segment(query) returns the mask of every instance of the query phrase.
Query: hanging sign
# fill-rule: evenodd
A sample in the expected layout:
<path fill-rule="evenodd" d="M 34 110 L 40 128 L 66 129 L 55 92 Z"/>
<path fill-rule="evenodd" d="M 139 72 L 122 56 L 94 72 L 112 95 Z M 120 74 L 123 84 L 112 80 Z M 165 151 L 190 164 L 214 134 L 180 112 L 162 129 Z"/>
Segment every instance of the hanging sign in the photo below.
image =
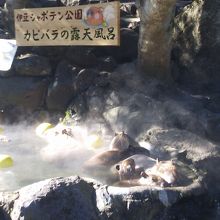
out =
<path fill-rule="evenodd" d="M 14 10 L 16 41 L 18 46 L 33 46 L 56 45 L 119 45 L 120 41 L 119 34 L 119 1 L 114 2 L 104 3 L 99 4 L 83 5 L 71 7 L 36 8 L 28 9 L 18 9 Z"/>
<path fill-rule="evenodd" d="M 16 41 L 14 40 L 4 39 L 0 39 L 0 71 L 8 71 L 11 67 L 15 55 L 17 50 Z"/>

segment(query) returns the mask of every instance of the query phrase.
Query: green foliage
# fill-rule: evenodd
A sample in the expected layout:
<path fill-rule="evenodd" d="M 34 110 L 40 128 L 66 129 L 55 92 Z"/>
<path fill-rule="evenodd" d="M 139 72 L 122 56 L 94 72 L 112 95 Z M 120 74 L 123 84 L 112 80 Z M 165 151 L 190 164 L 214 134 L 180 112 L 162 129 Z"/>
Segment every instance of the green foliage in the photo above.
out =
<path fill-rule="evenodd" d="M 62 123 L 66 125 L 68 124 L 69 125 L 73 124 L 72 117 L 72 112 L 69 108 L 69 110 L 66 110 L 64 118 L 61 120 L 61 124 Z"/>

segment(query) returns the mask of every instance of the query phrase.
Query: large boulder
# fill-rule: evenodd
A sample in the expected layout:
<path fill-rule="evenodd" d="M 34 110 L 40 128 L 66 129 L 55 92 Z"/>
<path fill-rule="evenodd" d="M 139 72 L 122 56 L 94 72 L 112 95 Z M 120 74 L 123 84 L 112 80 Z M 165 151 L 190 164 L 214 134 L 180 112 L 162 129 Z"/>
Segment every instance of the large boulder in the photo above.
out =
<path fill-rule="evenodd" d="M 31 53 L 36 54 L 40 56 L 45 57 L 53 64 L 52 67 L 53 70 L 55 70 L 57 66 L 57 65 L 64 57 L 64 55 L 67 49 L 67 47 L 61 46 L 35 46 L 31 48 L 27 47 L 18 47 L 18 55 L 24 54 L 26 52 L 21 51 L 20 53 L 19 49 L 23 49 L 25 50 L 29 49 L 29 54 L 30 52 L 31 49 Z"/>
<path fill-rule="evenodd" d="M 79 117 L 81 117 L 85 115 L 87 113 L 88 109 L 87 103 L 86 100 L 85 95 L 77 95 L 71 102 L 68 107 L 67 111 L 68 111 L 75 114 Z"/>
<path fill-rule="evenodd" d="M 95 195 L 95 191 L 93 187 L 83 180 L 77 177 L 72 177 L 64 179 L 60 178 L 43 181 L 26 187 L 19 190 L 20 191 L 14 194 L 17 196 L 8 196 L 9 201 L 14 198 L 13 210 L 8 210 L 7 203 L 3 204 L 4 208 L 9 212 L 10 212 L 10 216 L 4 217 L 7 219 L 31 219 L 35 220 L 42 219 L 47 220 L 54 219 L 52 220 L 70 219 L 91 220 L 95 220 L 100 219 L 98 210 L 96 207 Z"/>
<path fill-rule="evenodd" d="M 54 81 L 52 83 L 49 88 L 46 100 L 47 108 L 50 110 L 60 111 L 64 111 L 66 108 L 68 104 L 74 96 L 75 94 L 74 85 L 75 79 L 78 73 L 79 69 L 65 61 L 61 61 L 58 65 L 56 70 L 55 77 Z"/>
<path fill-rule="evenodd" d="M 0 78 L 0 103 L 1 109 L 4 109 L 8 107 L 6 106 L 22 107 L 26 109 L 27 110 L 35 110 L 39 108 L 40 107 L 42 107 L 46 93 L 48 85 L 48 80 L 37 77 L 11 77 L 7 78 Z"/>
<path fill-rule="evenodd" d="M 80 46 L 82 47 L 77 46 L 73 46 L 68 48 L 65 55 L 66 59 L 70 61 L 73 65 L 75 65 L 86 68 L 91 67 L 96 67 L 99 63 L 97 58 L 93 53 L 92 48 L 85 46 Z"/>
<path fill-rule="evenodd" d="M 218 145 L 206 139 L 185 130 L 180 130 L 175 128 L 169 129 L 156 126 L 150 129 L 146 132 L 142 133 L 139 138 L 144 141 L 150 143 L 150 152 L 153 157 L 161 159 L 170 159 L 177 158 L 187 163 L 192 164 L 204 172 L 206 172 L 206 178 L 207 189 L 211 194 L 220 193 L 220 186 L 219 188 L 220 179 L 218 174 L 220 171 L 219 167 L 215 165 L 220 162 L 220 149 Z"/>
<path fill-rule="evenodd" d="M 1 220 L 29 219 L 36 220 L 40 219 L 45 220 L 60 220 L 64 219 L 85 220 L 117 220 L 126 219 L 130 220 L 135 219 L 140 220 L 146 218 L 150 220 L 162 219 L 171 211 L 172 217 L 178 219 L 188 219 L 193 216 L 201 217 L 211 216 L 205 212 L 211 208 L 203 201 L 209 201 L 204 195 L 204 188 L 202 184 L 202 179 L 199 178 L 189 186 L 168 188 L 134 187 L 130 188 L 126 187 L 122 188 L 103 185 L 97 182 L 90 180 L 72 176 L 72 177 L 48 179 L 25 187 L 15 192 L 6 192 L 0 193 L 0 214 Z M 198 203 L 199 199 L 202 203 Z M 190 202 L 190 206 L 186 205 Z M 176 208 L 178 211 L 174 211 Z"/>
<path fill-rule="evenodd" d="M 61 61 L 57 67 L 55 77 L 55 79 L 49 88 L 46 100 L 47 108 L 50 110 L 61 111 L 65 111 L 66 108 L 70 102 L 75 96 L 75 95 L 79 95 L 81 93 L 86 91 L 89 87 L 95 83 L 96 78 L 98 75 L 98 71 L 97 71 L 93 69 L 81 69 L 72 65 L 66 61 Z"/>
<path fill-rule="evenodd" d="M 51 74 L 51 66 L 49 62 L 48 58 L 44 57 L 34 54 L 24 54 L 26 55 L 22 55 L 16 58 L 13 64 L 13 66 L 15 70 L 18 75 L 29 76 L 47 76 Z"/>
<path fill-rule="evenodd" d="M 220 73 L 219 71 L 220 67 L 219 57 L 220 49 L 220 37 L 219 39 L 220 31 L 219 10 L 217 10 L 220 6 L 220 2 L 216 0 L 211 1 L 207 0 L 197 0 L 192 2 L 192 4 L 186 7 L 184 11 L 178 15 L 175 19 L 174 39 L 173 60 L 175 64 L 174 73 L 175 79 L 182 84 L 189 86 L 193 89 L 198 92 L 200 88 L 211 90 L 215 90 L 219 91 Z"/>
<path fill-rule="evenodd" d="M 99 74 L 97 70 L 93 69 L 83 69 L 79 71 L 75 79 L 74 86 L 75 89 L 77 93 L 80 93 L 85 91 L 91 86 L 96 83 L 95 82 L 95 81 Z"/>
<path fill-rule="evenodd" d="M 153 119 L 149 119 L 149 118 L 153 118 L 153 114 L 149 114 L 148 109 L 144 110 L 146 111 L 141 111 L 141 109 L 134 109 L 132 108 L 137 106 L 129 105 L 125 105 L 123 106 L 119 106 L 109 109 L 103 113 L 103 116 L 107 122 L 108 122 L 111 127 L 113 131 L 118 131 L 123 130 L 130 134 L 134 137 L 138 134 L 140 133 L 143 128 L 144 125 L 145 127 L 151 123 Z"/>

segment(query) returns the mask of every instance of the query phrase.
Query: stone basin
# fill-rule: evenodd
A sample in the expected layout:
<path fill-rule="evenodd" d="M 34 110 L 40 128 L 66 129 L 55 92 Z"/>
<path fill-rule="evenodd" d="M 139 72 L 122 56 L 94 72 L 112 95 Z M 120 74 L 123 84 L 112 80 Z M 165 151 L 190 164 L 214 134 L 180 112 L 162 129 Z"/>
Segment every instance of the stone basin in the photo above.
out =
<path fill-rule="evenodd" d="M 109 186 L 88 178 L 82 178 L 78 176 L 62 177 L 52 178 L 32 184 L 12 192 L 0 192 L 0 220 L 17 219 L 27 219 L 36 220 L 41 219 L 45 220 L 77 219 L 83 220 L 90 219 L 98 220 L 99 219 L 147 219 L 157 219 L 157 216 L 164 215 L 164 212 L 174 206 L 178 206 L 181 201 L 190 200 L 204 194 L 205 190 L 203 183 L 203 174 L 198 172 L 192 168 L 185 166 L 182 172 L 188 175 L 189 179 L 182 186 L 172 187 L 157 187 L 143 186 L 123 187 Z"/>

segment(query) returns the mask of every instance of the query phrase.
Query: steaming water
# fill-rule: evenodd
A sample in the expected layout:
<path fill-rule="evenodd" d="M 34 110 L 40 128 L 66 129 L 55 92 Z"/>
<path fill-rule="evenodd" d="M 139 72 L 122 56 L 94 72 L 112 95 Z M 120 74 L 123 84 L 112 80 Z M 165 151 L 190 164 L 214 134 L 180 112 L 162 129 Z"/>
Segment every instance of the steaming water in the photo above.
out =
<path fill-rule="evenodd" d="M 82 177 L 82 166 L 83 162 L 96 153 L 97 151 L 86 149 L 85 146 L 77 146 L 80 148 L 75 150 L 74 142 L 68 142 L 68 140 L 64 140 L 62 147 L 58 140 L 49 144 L 46 140 L 39 137 L 35 134 L 35 126 L 24 126 L 18 125 L 16 126 L 1 126 L 4 130 L 3 135 L 7 136 L 11 141 L 7 143 L 0 142 L 0 154 L 5 154 L 9 155 L 13 158 L 14 164 L 12 167 L 8 168 L 0 169 L 0 191 L 14 190 L 26 185 L 48 178 L 60 176 L 81 175 Z M 52 155 L 52 159 L 48 156 L 48 155 Z M 47 152 L 46 157 L 44 152 Z M 66 150 L 71 149 L 68 151 Z"/>

